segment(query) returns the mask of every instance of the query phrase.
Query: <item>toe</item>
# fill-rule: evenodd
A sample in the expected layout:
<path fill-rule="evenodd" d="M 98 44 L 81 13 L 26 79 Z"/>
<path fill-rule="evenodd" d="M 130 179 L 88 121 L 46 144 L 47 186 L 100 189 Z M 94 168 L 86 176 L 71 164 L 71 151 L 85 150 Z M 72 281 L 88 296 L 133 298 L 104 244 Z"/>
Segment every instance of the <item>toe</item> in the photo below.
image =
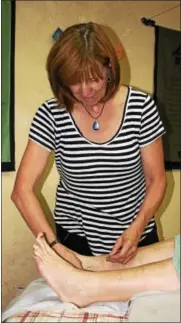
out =
<path fill-rule="evenodd" d="M 39 259 L 43 260 L 43 255 L 40 248 L 39 247 L 35 247 L 34 250 L 34 256 L 39 258 Z"/>
<path fill-rule="evenodd" d="M 36 255 L 37 256 L 43 260 L 46 255 L 46 251 L 44 249 L 40 244 L 37 243 L 33 245 L 34 255 Z"/>
<path fill-rule="evenodd" d="M 37 244 L 41 249 L 45 256 L 46 255 L 52 255 L 52 252 L 54 255 L 54 252 L 47 242 L 46 239 L 45 235 L 39 235 L 37 238 L 36 243 L 37 241 Z"/>
<path fill-rule="evenodd" d="M 42 233 L 38 234 L 38 235 L 36 239 L 36 242 L 39 247 L 42 248 L 43 251 L 46 251 L 45 246 L 45 237 L 43 233 Z"/>
<path fill-rule="evenodd" d="M 38 255 L 34 255 L 34 258 L 37 266 L 41 274 L 41 271 L 43 264 L 42 260 Z"/>

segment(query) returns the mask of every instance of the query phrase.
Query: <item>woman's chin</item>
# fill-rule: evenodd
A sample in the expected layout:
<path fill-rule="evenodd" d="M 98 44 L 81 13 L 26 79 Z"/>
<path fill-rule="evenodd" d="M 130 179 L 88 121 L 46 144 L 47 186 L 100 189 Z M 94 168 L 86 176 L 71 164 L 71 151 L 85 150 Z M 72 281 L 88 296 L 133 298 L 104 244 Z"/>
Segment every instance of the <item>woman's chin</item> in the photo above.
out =
<path fill-rule="evenodd" d="M 86 105 L 91 105 L 89 106 L 97 105 L 99 102 L 100 101 L 96 98 L 88 98 L 90 99 L 86 99 L 82 100 L 83 104 Z"/>

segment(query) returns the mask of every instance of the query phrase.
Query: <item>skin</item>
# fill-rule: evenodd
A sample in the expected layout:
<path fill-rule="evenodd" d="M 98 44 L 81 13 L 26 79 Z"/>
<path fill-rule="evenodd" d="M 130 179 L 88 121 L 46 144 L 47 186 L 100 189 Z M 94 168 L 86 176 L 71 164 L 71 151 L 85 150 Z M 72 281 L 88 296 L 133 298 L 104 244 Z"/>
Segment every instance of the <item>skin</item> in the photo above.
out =
<path fill-rule="evenodd" d="M 47 241 L 50 242 L 56 239 L 55 234 L 46 219 L 46 215 L 44 214 L 40 204 L 36 196 L 35 191 L 35 186 L 42 174 L 47 165 L 48 159 L 50 152 L 39 145 L 30 140 L 29 140 L 24 154 L 18 171 L 14 187 L 12 194 L 12 199 L 29 227 L 34 235 L 37 236 L 40 231 L 46 233 Z M 68 260 L 73 264 L 79 268 L 81 268 L 81 264 L 71 251 L 64 247 L 57 244 L 54 248 L 59 255 Z"/>
<path fill-rule="evenodd" d="M 105 94 L 106 90 L 107 82 L 107 68 L 103 67 L 105 68 L 102 68 L 102 73 L 103 79 L 95 80 L 90 74 L 90 79 L 86 82 L 85 80 L 79 83 L 70 86 L 70 89 L 74 95 L 74 96 L 78 101 L 82 102 L 89 108 L 92 106 L 97 107 L 98 111 L 98 107 L 96 106 Z"/>
<path fill-rule="evenodd" d="M 84 270 L 97 271 L 102 271 L 117 270 L 136 267 L 150 263 L 151 263 L 167 259 L 173 257 L 174 246 L 174 242 L 172 238 L 167 240 L 161 241 L 148 246 L 139 247 L 138 250 L 137 254 L 128 262 L 124 264 L 117 262 L 108 261 L 108 259 L 107 255 L 103 255 L 94 257 L 90 256 L 85 256 L 75 253 L 76 257 L 81 261 L 82 266 Z"/>
<path fill-rule="evenodd" d="M 174 268 L 172 258 L 168 258 L 152 263 L 131 268 L 113 271 L 107 271 L 93 272 L 81 270 L 74 267 L 56 254 L 49 246 L 41 233 L 38 237 L 34 246 L 34 253 L 36 264 L 41 275 L 46 279 L 48 283 L 57 294 L 61 301 L 73 303 L 80 307 L 82 307 L 96 302 L 111 301 L 126 301 L 132 298 L 136 293 L 154 290 L 169 291 L 174 291 L 180 288 L 180 283 Z M 168 256 L 166 251 L 166 257 Z"/>
<path fill-rule="evenodd" d="M 107 257 L 110 262 L 121 262 L 124 264 L 130 261 L 137 253 L 137 245 L 140 237 L 146 225 L 156 212 L 163 198 L 166 187 L 166 179 L 164 165 L 163 151 L 161 137 L 149 145 L 141 149 L 141 153 L 147 188 L 145 199 L 135 221 L 130 226 L 118 239 L 113 247 L 111 254 Z M 83 134 L 88 140 L 100 143 L 110 140 L 118 130 L 123 117 L 124 107 L 128 91 L 127 87 L 121 86 L 113 98 L 106 102 L 99 120 L 100 126 L 100 130 L 95 132 L 92 128 L 92 124 L 93 120 L 80 102 L 81 100 L 94 118 L 100 113 L 103 104 L 98 102 L 104 95 L 106 90 L 107 80 L 107 69 L 102 66 L 103 79 L 98 81 L 93 79 L 71 86 L 71 90 L 79 102 L 74 105 L 72 115 L 77 125 Z M 40 232 L 45 232 L 48 242 L 52 242 L 55 238 L 55 234 L 48 223 L 46 217 L 36 196 L 35 191 L 35 187 L 42 175 L 46 167 L 50 152 L 45 148 L 33 141 L 29 140 L 20 165 L 11 197 L 27 224 L 35 236 Z M 81 264 L 73 252 L 57 244 L 53 247 L 57 253 L 79 268 L 81 268 Z"/>
<path fill-rule="evenodd" d="M 166 240 L 147 246 L 139 247 L 137 253 L 134 258 L 131 259 L 128 263 L 124 264 L 117 262 L 108 261 L 108 255 L 92 256 L 85 256 L 74 252 L 74 255 L 79 261 L 81 263 L 82 269 L 86 270 L 95 271 L 102 271 L 117 270 L 136 267 L 147 264 L 164 260 L 169 258 L 173 258 L 174 248 L 174 239 L 170 239 Z M 59 249 L 63 248 L 63 250 L 66 249 L 68 254 L 71 251 L 60 243 L 58 243 Z M 40 233 L 38 236 L 38 241 L 43 235 L 47 242 L 46 236 Z M 56 253 L 57 253 L 54 246 L 53 248 Z"/>

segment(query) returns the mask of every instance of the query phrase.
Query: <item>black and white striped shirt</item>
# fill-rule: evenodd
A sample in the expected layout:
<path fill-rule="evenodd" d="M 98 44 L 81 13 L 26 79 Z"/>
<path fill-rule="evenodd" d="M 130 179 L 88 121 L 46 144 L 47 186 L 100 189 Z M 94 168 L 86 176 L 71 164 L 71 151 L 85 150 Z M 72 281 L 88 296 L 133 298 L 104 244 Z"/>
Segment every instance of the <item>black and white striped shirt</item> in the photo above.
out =
<path fill-rule="evenodd" d="M 86 237 L 93 255 L 97 255 L 110 252 L 117 239 L 136 217 L 145 196 L 145 181 L 141 161 L 140 148 L 149 144 L 165 133 L 164 128 L 153 99 L 147 94 L 129 87 L 127 99 L 124 109 L 123 119 L 119 129 L 115 135 L 108 141 L 104 143 L 99 143 L 91 142 L 83 136 L 77 127 L 70 113 L 66 111 L 65 107 L 59 108 L 55 99 L 51 99 L 42 104 L 38 109 L 34 118 L 30 129 L 29 138 L 48 149 L 54 151 L 56 165 L 60 176 L 60 180 L 57 187 L 56 202 L 54 213 L 55 222 L 59 224 L 68 231 Z M 151 219 L 143 232 L 142 239 L 151 231 L 154 225 L 154 219 Z"/>

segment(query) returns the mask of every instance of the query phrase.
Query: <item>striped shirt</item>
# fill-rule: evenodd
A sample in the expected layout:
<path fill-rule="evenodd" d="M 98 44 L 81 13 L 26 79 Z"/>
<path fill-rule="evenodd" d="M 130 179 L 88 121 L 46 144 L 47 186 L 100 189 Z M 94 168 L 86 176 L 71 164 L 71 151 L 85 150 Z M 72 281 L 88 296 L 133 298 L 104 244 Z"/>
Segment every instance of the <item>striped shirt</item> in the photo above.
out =
<path fill-rule="evenodd" d="M 55 222 L 71 233 L 86 237 L 93 255 L 97 255 L 110 252 L 117 239 L 130 225 L 137 215 L 144 198 L 146 188 L 141 159 L 140 148 L 144 147 L 163 135 L 165 131 L 156 106 L 152 98 L 147 94 L 130 87 L 129 86 L 127 98 L 124 109 L 123 119 L 117 132 L 110 140 L 104 143 L 97 143 L 90 141 L 83 136 L 74 121 L 70 113 L 66 111 L 65 107 L 61 108 L 57 106 L 57 102 L 54 98 L 46 101 L 39 107 L 35 115 L 30 128 L 29 138 L 49 150 L 54 151 L 55 157 L 55 161 L 60 177 L 56 194 L 56 203 L 54 211 L 54 218 Z M 155 223 L 154 217 L 152 218 L 146 227 L 142 235 L 141 240 L 151 231 Z"/>

